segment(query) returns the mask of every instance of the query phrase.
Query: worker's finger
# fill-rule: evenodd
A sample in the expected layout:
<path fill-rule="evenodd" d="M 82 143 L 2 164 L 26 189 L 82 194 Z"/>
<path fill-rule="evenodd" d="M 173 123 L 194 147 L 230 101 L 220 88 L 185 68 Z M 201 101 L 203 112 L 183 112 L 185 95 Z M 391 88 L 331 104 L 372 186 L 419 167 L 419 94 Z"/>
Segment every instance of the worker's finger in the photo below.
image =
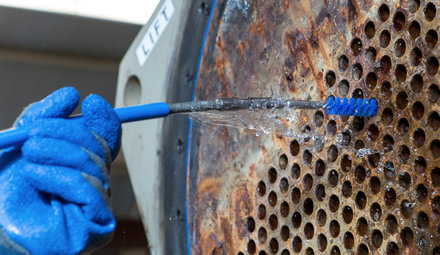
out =
<path fill-rule="evenodd" d="M 29 136 L 31 138 L 52 138 L 69 142 L 81 147 L 85 148 L 105 160 L 107 156 L 104 148 L 89 128 L 85 126 L 82 119 L 45 119 L 43 120 L 36 120 L 32 126 L 34 126 L 30 129 Z"/>
<path fill-rule="evenodd" d="M 29 125 L 34 121 L 38 119 L 47 118 L 65 118 L 69 116 L 75 109 L 78 105 L 80 99 L 79 94 L 75 88 L 71 87 L 64 87 L 52 93 L 48 96 L 42 100 L 31 105 L 26 109 L 18 119 L 15 126 L 19 127 Z"/>
<path fill-rule="evenodd" d="M 83 117 L 85 124 L 99 136 L 105 140 L 107 144 L 111 151 L 112 159 L 115 158 L 119 150 L 120 144 L 121 124 L 118 117 L 113 109 L 110 104 L 106 102 L 103 98 L 97 95 L 90 95 L 83 101 L 82 105 L 82 109 Z"/>
<path fill-rule="evenodd" d="M 50 138 L 29 138 L 24 144 L 22 148 L 22 152 L 25 159 L 33 163 L 57 166 L 69 167 L 85 173 L 85 174 L 93 176 L 99 179 L 104 186 L 104 189 L 108 187 L 108 171 L 104 161 L 95 154 L 79 146 L 66 141 Z"/>
<path fill-rule="evenodd" d="M 98 231 L 108 230 L 112 231 L 114 227 L 114 219 L 111 212 L 108 208 L 103 196 L 104 194 L 90 184 L 79 171 L 67 167 L 51 166 L 35 164 L 26 164 L 25 167 L 19 170 L 29 184 L 36 189 L 45 194 L 54 195 L 51 199 L 60 201 L 65 205 L 72 204 L 72 210 L 65 210 L 59 213 L 71 214 L 76 212 L 85 221 L 90 221 L 90 227 L 97 227 L 102 229 Z M 72 215 L 66 215 L 66 218 L 71 218 Z"/>

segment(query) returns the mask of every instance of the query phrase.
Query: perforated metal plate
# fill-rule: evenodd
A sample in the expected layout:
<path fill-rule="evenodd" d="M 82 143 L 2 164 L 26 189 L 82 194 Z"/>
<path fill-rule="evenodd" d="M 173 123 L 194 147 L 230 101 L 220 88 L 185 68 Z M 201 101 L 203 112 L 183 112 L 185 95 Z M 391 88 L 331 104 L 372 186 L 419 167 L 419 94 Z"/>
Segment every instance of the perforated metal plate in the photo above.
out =
<path fill-rule="evenodd" d="M 440 110 L 439 67 L 440 47 L 438 41 L 440 22 L 440 1 L 410 0 L 395 1 L 307 1 L 253 1 L 218 1 L 207 42 L 198 83 L 197 98 L 273 96 L 315 100 L 325 100 L 329 95 L 376 98 L 380 106 L 378 115 L 372 118 L 355 118 L 328 116 L 321 111 L 295 111 L 295 121 L 284 123 L 285 127 L 295 131 L 298 136 L 284 137 L 278 133 L 257 136 L 253 133 L 233 128 L 202 124 L 193 132 L 188 197 L 191 249 L 198 254 L 440 254 Z"/>

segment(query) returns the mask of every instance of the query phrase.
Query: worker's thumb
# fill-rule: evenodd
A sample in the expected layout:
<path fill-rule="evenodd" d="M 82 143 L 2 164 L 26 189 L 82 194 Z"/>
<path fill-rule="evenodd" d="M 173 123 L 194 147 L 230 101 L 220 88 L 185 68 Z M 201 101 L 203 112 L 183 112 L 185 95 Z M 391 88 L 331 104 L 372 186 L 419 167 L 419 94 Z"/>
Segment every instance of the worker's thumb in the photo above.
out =
<path fill-rule="evenodd" d="M 19 127 L 23 126 L 30 125 L 37 119 L 50 118 L 65 118 L 69 116 L 75 109 L 78 105 L 80 99 L 79 94 L 75 88 L 71 87 L 65 87 L 55 91 L 42 100 L 33 104 L 26 108 L 22 114 L 17 120 L 14 126 Z"/>
<path fill-rule="evenodd" d="M 85 99 L 82 104 L 82 108 L 83 118 L 86 125 L 95 133 L 101 138 L 105 141 L 111 152 L 112 161 L 116 157 L 119 151 L 120 146 L 121 132 L 121 124 L 118 117 L 115 112 L 111 105 L 107 102 L 101 97 L 97 95 L 92 94 Z M 111 163 L 106 160 L 106 163 Z"/>

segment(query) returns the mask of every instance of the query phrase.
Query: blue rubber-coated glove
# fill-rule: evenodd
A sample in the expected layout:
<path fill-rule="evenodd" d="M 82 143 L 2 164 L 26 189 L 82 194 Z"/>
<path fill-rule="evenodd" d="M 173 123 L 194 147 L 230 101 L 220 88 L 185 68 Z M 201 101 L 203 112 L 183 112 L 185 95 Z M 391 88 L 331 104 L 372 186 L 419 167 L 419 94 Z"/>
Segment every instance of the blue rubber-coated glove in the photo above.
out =
<path fill-rule="evenodd" d="M 116 223 L 108 204 L 109 182 L 108 184 L 109 165 L 119 151 L 121 127 L 119 120 L 111 106 L 102 98 L 96 95 L 91 95 L 82 102 L 82 118 L 66 119 L 79 104 L 79 94 L 73 87 L 66 87 L 56 91 L 43 100 L 28 107 L 16 123 L 16 127 L 26 127 L 30 129 L 30 135 L 23 145 L 6 149 L 0 153 L 0 254 L 76 254 L 104 244 L 110 239 Z"/>

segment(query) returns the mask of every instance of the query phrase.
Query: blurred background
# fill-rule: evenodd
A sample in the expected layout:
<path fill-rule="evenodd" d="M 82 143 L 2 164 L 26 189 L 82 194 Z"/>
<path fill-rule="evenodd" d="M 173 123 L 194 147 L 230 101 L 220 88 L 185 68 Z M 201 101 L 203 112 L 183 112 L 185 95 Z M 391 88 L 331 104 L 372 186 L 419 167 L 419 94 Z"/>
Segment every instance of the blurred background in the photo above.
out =
<path fill-rule="evenodd" d="M 110 103 L 114 103 L 119 63 L 138 32 L 152 14 L 159 0 L 135 0 L 115 1 L 93 0 L 0 0 L 0 129 L 9 128 L 25 106 L 42 98 L 57 88 L 68 85 L 76 87 L 83 98 L 92 92 L 101 95 Z M 107 246 L 92 254 L 148 254 L 148 245 L 140 218 L 122 152 L 113 164 L 111 177 L 112 187 L 112 207 L 118 222 L 118 226 L 113 239 Z"/>

